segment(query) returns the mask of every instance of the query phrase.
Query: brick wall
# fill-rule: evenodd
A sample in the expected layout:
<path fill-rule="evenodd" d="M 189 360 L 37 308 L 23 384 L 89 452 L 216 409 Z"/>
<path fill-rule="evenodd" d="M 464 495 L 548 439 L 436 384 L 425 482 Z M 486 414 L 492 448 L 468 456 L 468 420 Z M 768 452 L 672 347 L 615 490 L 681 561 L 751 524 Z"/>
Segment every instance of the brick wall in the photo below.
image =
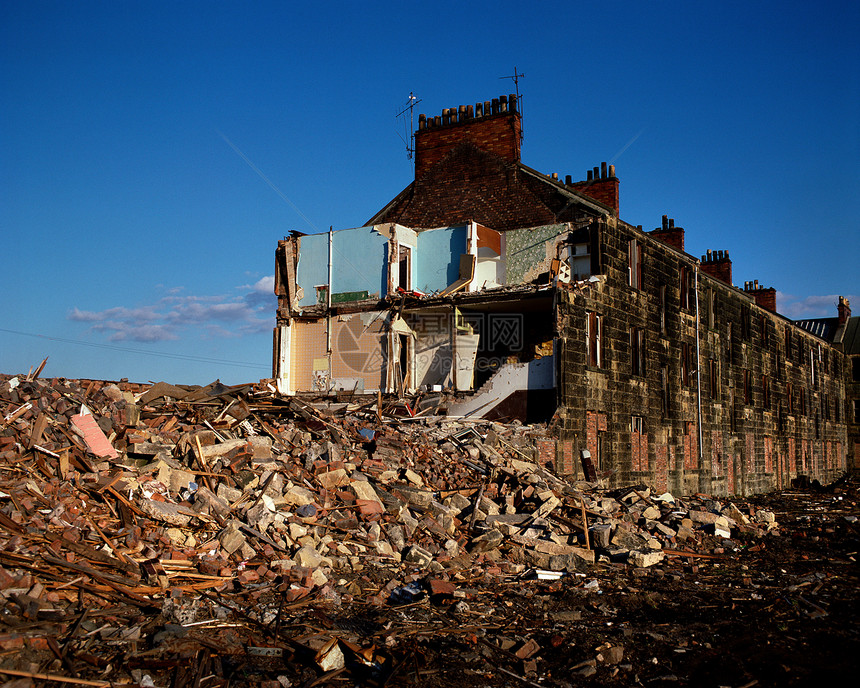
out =
<path fill-rule="evenodd" d="M 431 128 L 420 129 L 415 134 L 415 176 L 418 180 L 433 166 L 441 161 L 462 143 L 467 143 L 510 162 L 520 162 L 520 144 L 521 118 L 518 112 L 506 112 L 477 119 L 472 119 Z"/>
<path fill-rule="evenodd" d="M 827 443 L 848 445 L 845 421 L 815 415 L 825 394 L 831 399 L 845 398 L 844 365 L 824 368 L 801 353 L 821 345 L 835 358 L 843 355 L 780 316 L 760 307 L 753 298 L 700 270 L 698 287 L 700 359 L 696 363 L 695 281 L 690 282 L 692 294 L 687 307 L 682 307 L 680 274 L 682 266 L 694 275 L 694 259 L 668 250 L 652 236 L 613 218 L 600 219 L 601 255 L 600 273 L 605 277 L 595 284 L 560 290 L 558 300 L 560 435 L 594 451 L 597 419 L 602 413 L 607 428 L 603 441 L 605 467 L 611 484 L 622 485 L 642 481 L 643 472 L 653 483 L 666 484 L 670 491 L 703 491 L 715 494 L 763 492 L 802 473 L 827 481 L 838 476 L 840 460 L 836 448 L 830 461 L 811 462 L 812 455 L 825 456 Z M 599 369 L 586 364 L 586 312 L 603 315 L 604 363 Z M 643 248 L 642 289 L 629 286 L 628 243 L 634 237 Z M 631 329 L 643 330 L 646 351 L 644 375 L 632 374 Z M 702 405 L 703 465 L 698 462 L 698 401 L 700 392 Z M 806 403 L 790 408 L 786 397 L 789 385 L 797 396 L 803 388 Z M 692 354 L 685 385 L 680 350 L 685 342 Z M 632 436 L 631 415 L 641 416 L 645 423 L 640 438 Z M 662 372 L 666 371 L 668 405 L 664 408 Z M 716 254 L 711 263 L 730 264 L 727 255 Z M 786 352 L 785 327 L 790 331 L 790 350 Z"/>

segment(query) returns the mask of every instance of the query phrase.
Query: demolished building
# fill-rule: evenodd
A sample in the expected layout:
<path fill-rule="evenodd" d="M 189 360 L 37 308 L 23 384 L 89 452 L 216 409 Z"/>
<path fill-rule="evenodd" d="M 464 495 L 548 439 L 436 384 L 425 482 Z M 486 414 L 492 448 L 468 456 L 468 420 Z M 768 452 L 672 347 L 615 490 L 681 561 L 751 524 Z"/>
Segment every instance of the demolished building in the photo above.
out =
<path fill-rule="evenodd" d="M 846 469 L 845 358 L 837 346 L 776 313 L 775 290 L 752 281 L 735 288 L 728 250 L 708 251 L 698 259 L 685 251 L 684 230 L 665 215 L 661 226 L 650 232 L 619 219 L 619 181 L 611 164 L 594 167 L 583 182 L 537 172 L 520 162 L 522 120 L 514 95 L 445 111 L 437 118 L 421 116 L 415 138 L 415 180 L 362 227 L 306 236 L 294 231 L 276 249 L 277 314 L 272 372 L 281 393 L 417 394 L 447 392 L 414 409 L 462 417 L 547 422 L 551 436 L 536 443 L 541 463 L 564 475 L 600 476 L 616 486 L 648 482 L 660 490 L 719 494 L 753 493 L 783 486 L 800 475 L 828 481 Z"/>

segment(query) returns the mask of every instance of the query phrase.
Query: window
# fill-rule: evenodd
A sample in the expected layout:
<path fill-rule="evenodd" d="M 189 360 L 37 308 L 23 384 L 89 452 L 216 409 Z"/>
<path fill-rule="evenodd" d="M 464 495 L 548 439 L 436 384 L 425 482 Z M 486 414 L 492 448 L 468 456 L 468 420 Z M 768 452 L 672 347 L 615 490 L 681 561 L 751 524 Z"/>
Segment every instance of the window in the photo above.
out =
<path fill-rule="evenodd" d="M 760 324 L 762 346 L 766 349 L 769 344 L 769 323 L 765 316 L 760 316 L 759 320 Z"/>
<path fill-rule="evenodd" d="M 691 348 L 690 344 L 686 342 L 682 342 L 681 349 L 681 377 L 682 385 L 689 386 L 691 374 Z"/>
<path fill-rule="evenodd" d="M 668 368 L 665 366 L 661 366 L 661 407 L 662 417 L 665 418 L 669 416 L 670 406 L 670 394 L 669 383 Z"/>
<path fill-rule="evenodd" d="M 690 274 L 687 266 L 681 266 L 679 277 L 679 285 L 680 307 L 683 310 L 689 310 L 690 306 Z"/>
<path fill-rule="evenodd" d="M 665 335 L 667 331 L 667 289 L 666 285 L 661 285 L 659 289 L 660 309 L 660 328 L 661 334 Z"/>
<path fill-rule="evenodd" d="M 645 376 L 645 335 L 644 331 L 633 326 L 630 330 L 631 369 L 632 375 Z"/>
<path fill-rule="evenodd" d="M 631 418 L 631 432 L 637 434 L 643 434 L 644 430 L 644 420 L 642 416 L 633 415 Z"/>
<path fill-rule="evenodd" d="M 762 375 L 762 404 L 764 409 L 770 410 L 771 406 L 770 395 L 769 383 L 769 379 L 767 375 Z"/>
<path fill-rule="evenodd" d="M 718 361 L 714 359 L 709 359 L 709 384 L 710 398 L 715 401 L 719 400 L 719 370 Z"/>
<path fill-rule="evenodd" d="M 751 337 L 751 311 L 749 306 L 742 306 L 741 313 L 741 335 L 743 340 L 748 341 Z"/>
<path fill-rule="evenodd" d="M 709 287 L 707 300 L 708 306 L 707 322 L 710 329 L 714 329 L 715 325 L 715 311 L 716 303 L 714 290 Z"/>
<path fill-rule="evenodd" d="M 743 374 L 743 380 L 744 402 L 745 405 L 750 405 L 752 401 L 751 374 L 750 369 L 744 369 Z"/>
<path fill-rule="evenodd" d="M 587 312 L 587 319 L 586 323 L 587 333 L 587 357 L 588 365 L 594 367 L 603 367 L 603 317 L 594 312 Z"/>
<path fill-rule="evenodd" d="M 860 400 L 856 399 L 852 400 L 853 408 L 853 423 L 860 423 Z"/>
<path fill-rule="evenodd" d="M 798 410 L 798 415 L 806 415 L 806 404 L 805 391 L 804 387 L 799 389 Z"/>
<path fill-rule="evenodd" d="M 411 247 L 400 244 L 398 254 L 398 286 L 407 291 L 412 290 L 412 251 Z"/>
<path fill-rule="evenodd" d="M 789 325 L 786 325 L 784 330 L 785 348 L 785 356 L 787 361 L 791 360 L 792 346 L 792 333 Z"/>
<path fill-rule="evenodd" d="M 860 356 L 853 356 L 852 359 L 852 378 L 854 382 L 860 381 Z"/>
<path fill-rule="evenodd" d="M 791 383 L 788 383 L 786 389 L 786 399 L 788 411 L 789 414 L 794 414 L 794 406 L 793 387 Z"/>
<path fill-rule="evenodd" d="M 642 247 L 636 238 L 628 240 L 628 259 L 629 285 L 637 290 L 641 290 L 643 285 L 642 272 Z"/>
<path fill-rule="evenodd" d="M 728 359 L 730 363 L 734 363 L 735 359 L 735 355 L 736 347 L 734 343 L 734 334 L 735 330 L 733 324 L 733 322 L 729 322 L 727 326 L 727 339 Z"/>

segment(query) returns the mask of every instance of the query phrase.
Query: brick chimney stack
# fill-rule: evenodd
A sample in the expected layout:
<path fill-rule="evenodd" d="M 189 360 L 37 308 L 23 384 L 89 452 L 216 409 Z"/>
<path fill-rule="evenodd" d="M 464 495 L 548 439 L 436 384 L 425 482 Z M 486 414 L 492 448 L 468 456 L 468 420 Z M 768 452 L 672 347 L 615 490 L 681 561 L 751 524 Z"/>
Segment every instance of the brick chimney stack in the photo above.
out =
<path fill-rule="evenodd" d="M 620 211 L 619 188 L 619 182 L 615 172 L 615 166 L 602 162 L 600 166 L 587 171 L 587 177 L 586 181 L 572 182 L 570 175 L 566 177 L 565 185 L 570 187 L 583 194 L 588 196 L 613 209 L 617 217 Z"/>
<path fill-rule="evenodd" d="M 768 288 L 760 287 L 758 280 L 744 282 L 744 291 L 754 297 L 757 304 L 761 307 L 772 312 L 776 313 L 776 292 L 775 288 Z"/>
<path fill-rule="evenodd" d="M 685 230 L 680 227 L 675 227 L 674 220 L 666 215 L 662 215 L 662 226 L 648 233 L 652 236 L 664 243 L 680 251 L 684 252 Z"/>
<path fill-rule="evenodd" d="M 482 150 L 492 153 L 512 162 L 520 162 L 520 145 L 522 126 L 521 116 L 517 109 L 517 96 L 513 94 L 488 101 L 475 103 L 474 109 L 471 105 L 443 109 L 441 116 L 429 117 L 423 114 L 419 115 L 419 125 L 415 135 L 415 179 L 419 178 L 431 167 L 440 161 L 459 144 L 467 142 Z"/>
<path fill-rule="evenodd" d="M 837 308 L 838 310 L 838 325 L 844 325 L 851 316 L 850 302 L 843 296 L 839 296 L 839 300 Z"/>
<path fill-rule="evenodd" d="M 701 268 L 703 272 L 728 284 L 733 286 L 732 277 L 732 263 L 729 257 L 729 251 L 714 251 L 708 250 L 706 255 L 701 256 Z"/>

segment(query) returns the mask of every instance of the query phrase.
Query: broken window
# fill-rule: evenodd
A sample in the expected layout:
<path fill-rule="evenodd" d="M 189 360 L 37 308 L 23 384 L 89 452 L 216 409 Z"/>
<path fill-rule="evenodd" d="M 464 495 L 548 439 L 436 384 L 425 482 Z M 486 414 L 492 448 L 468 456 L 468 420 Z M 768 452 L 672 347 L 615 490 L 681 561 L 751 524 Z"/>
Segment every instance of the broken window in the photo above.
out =
<path fill-rule="evenodd" d="M 709 359 L 709 384 L 710 398 L 715 401 L 719 400 L 719 370 L 718 361 L 712 358 L 713 359 Z"/>
<path fill-rule="evenodd" d="M 569 263 L 571 271 L 575 280 L 581 280 L 586 278 L 591 275 L 591 266 L 592 268 L 590 249 L 590 242 L 584 243 L 571 243 L 568 247 L 568 252 L 567 259 Z"/>
<path fill-rule="evenodd" d="M 681 347 L 681 378 L 683 386 L 689 386 L 691 374 L 691 348 L 690 344 L 686 342 L 682 342 Z"/>
<path fill-rule="evenodd" d="M 631 371 L 633 375 L 644 376 L 646 371 L 645 364 L 645 334 L 644 330 L 631 326 L 630 331 Z"/>
<path fill-rule="evenodd" d="M 628 240 L 628 261 L 629 285 L 637 290 L 641 290 L 643 285 L 642 274 L 642 247 L 636 238 Z"/>
<path fill-rule="evenodd" d="M 587 355 L 588 365 L 594 367 L 603 367 L 603 316 L 593 312 L 587 312 L 587 319 L 586 323 L 587 335 Z"/>
<path fill-rule="evenodd" d="M 642 416 L 637 415 L 633 415 L 631 418 L 631 432 L 635 434 L 643 434 L 644 430 L 644 420 Z"/>

